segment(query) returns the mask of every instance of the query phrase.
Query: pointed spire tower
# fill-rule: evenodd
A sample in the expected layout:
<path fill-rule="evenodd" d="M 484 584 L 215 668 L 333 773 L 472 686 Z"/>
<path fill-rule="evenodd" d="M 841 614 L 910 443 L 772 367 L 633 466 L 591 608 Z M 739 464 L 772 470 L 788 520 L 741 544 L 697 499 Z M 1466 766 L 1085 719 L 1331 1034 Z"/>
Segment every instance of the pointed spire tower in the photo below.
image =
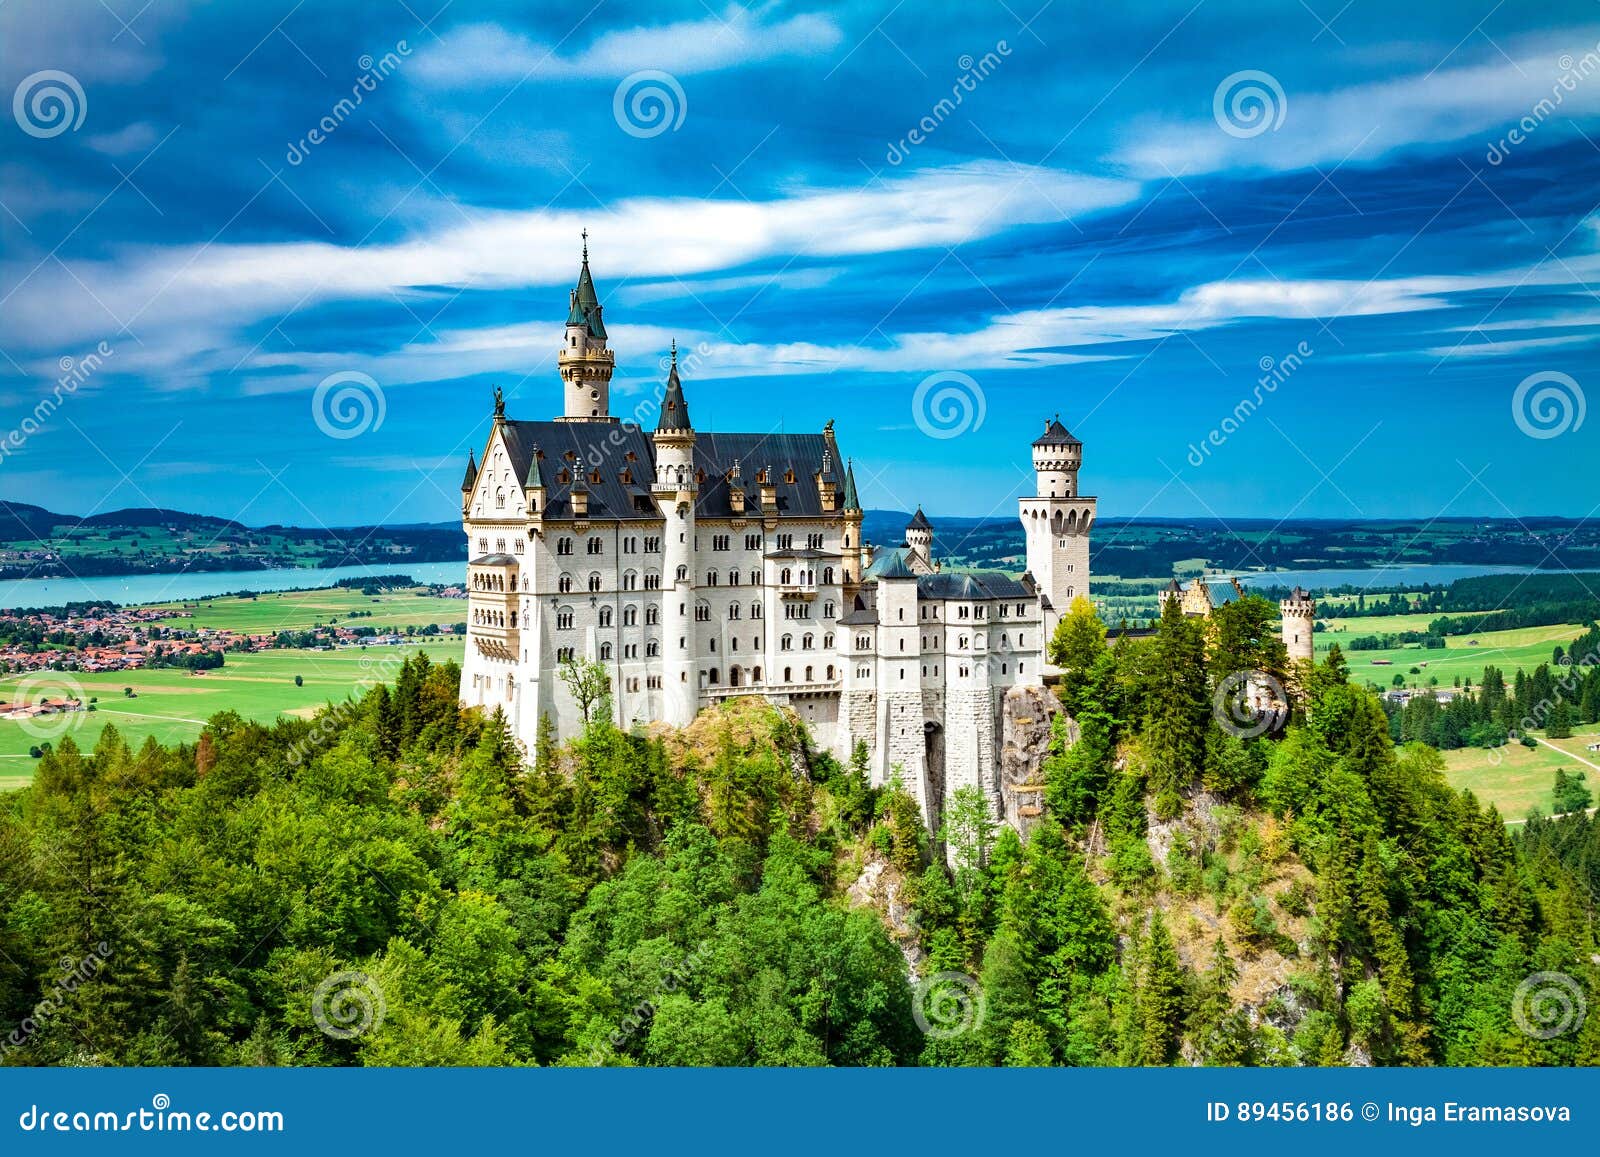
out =
<path fill-rule="evenodd" d="M 609 385 L 614 368 L 614 352 L 608 348 L 603 313 L 589 268 L 586 229 L 583 233 L 582 261 L 578 281 L 569 296 L 569 313 L 558 363 L 564 386 L 564 409 L 562 421 L 617 421 L 609 413 Z"/>
<path fill-rule="evenodd" d="M 670 369 L 662 400 L 660 418 L 653 438 L 656 449 L 656 478 L 652 491 L 665 521 L 663 539 L 662 674 L 666 721 L 675 726 L 686 726 L 695 718 L 699 695 L 695 664 L 698 656 L 697 623 L 694 617 L 696 510 L 698 483 L 695 462 L 695 436 L 679 375 L 674 340 Z"/>

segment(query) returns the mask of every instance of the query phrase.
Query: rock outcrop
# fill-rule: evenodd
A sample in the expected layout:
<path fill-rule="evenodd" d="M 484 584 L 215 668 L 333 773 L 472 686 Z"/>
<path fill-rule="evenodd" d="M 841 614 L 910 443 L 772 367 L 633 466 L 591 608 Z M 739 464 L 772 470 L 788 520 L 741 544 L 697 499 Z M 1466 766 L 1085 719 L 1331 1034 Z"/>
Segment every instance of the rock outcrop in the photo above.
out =
<path fill-rule="evenodd" d="M 1061 711 L 1060 703 L 1053 691 L 1046 687 L 1010 687 L 1003 700 L 998 806 L 1000 817 L 1026 839 L 1043 811 L 1044 774 L 1043 763 L 1049 751 L 1054 716 Z M 1077 724 L 1068 717 L 1066 722 L 1069 744 L 1078 741 Z"/>

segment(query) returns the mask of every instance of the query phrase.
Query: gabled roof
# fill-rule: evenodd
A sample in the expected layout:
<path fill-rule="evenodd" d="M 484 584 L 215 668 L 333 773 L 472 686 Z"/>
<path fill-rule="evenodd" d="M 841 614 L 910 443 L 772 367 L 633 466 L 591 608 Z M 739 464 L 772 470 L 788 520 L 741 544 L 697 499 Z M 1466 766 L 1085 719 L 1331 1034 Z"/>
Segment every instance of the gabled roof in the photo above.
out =
<path fill-rule="evenodd" d="M 1081 442 L 1077 439 L 1066 429 L 1057 417 L 1046 423 L 1045 433 L 1031 444 L 1035 447 L 1057 445 L 1076 445 L 1081 446 Z"/>
<path fill-rule="evenodd" d="M 949 600 L 1011 600 L 1032 598 L 1033 593 L 1024 583 L 1002 572 L 972 572 L 968 573 L 940 572 L 918 578 L 918 598 Z"/>
<path fill-rule="evenodd" d="M 931 532 L 933 528 L 919 505 L 914 515 L 908 524 L 907 529 L 914 529 L 925 530 Z"/>
<path fill-rule="evenodd" d="M 907 564 L 901 551 L 895 550 L 887 553 L 881 561 L 875 561 L 868 573 L 869 578 L 875 580 L 915 580 L 918 576 Z"/>

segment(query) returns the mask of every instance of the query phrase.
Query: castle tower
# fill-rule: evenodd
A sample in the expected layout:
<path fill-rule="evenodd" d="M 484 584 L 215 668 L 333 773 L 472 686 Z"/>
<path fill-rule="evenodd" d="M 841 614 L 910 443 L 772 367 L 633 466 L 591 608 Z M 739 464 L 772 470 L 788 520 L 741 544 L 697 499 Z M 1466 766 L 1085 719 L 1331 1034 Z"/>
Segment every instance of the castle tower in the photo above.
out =
<path fill-rule="evenodd" d="M 1050 605 L 1045 615 L 1046 638 L 1053 633 L 1056 622 L 1065 614 L 1073 598 L 1090 594 L 1089 538 L 1096 512 L 1096 499 L 1079 495 L 1078 475 L 1082 458 L 1082 445 L 1057 419 L 1046 422 L 1044 434 L 1032 443 L 1032 456 L 1036 477 L 1036 496 L 1020 499 L 1020 516 L 1025 530 L 1027 568 Z"/>
<path fill-rule="evenodd" d="M 558 365 L 564 386 L 564 405 L 563 420 L 617 420 L 609 415 L 609 384 L 614 368 L 614 352 L 608 349 L 602 313 L 588 265 L 587 234 L 585 229 L 582 263 L 578 281 L 570 295 L 570 303 L 563 344 L 558 357 Z"/>
<path fill-rule="evenodd" d="M 847 461 L 844 486 L 843 507 L 845 514 L 844 526 L 841 535 L 841 550 L 844 560 L 844 576 L 847 594 L 853 594 L 865 571 L 870 565 L 870 554 L 862 540 L 862 527 L 864 516 L 853 471 L 853 461 Z"/>
<path fill-rule="evenodd" d="M 1314 659 L 1314 630 L 1316 607 L 1315 599 L 1303 588 L 1296 586 L 1290 596 L 1280 602 L 1283 641 L 1291 664 L 1301 662 L 1312 663 Z"/>
<path fill-rule="evenodd" d="M 696 475 L 694 461 L 695 436 L 678 373 L 674 341 L 670 370 L 654 440 L 656 448 L 656 478 L 652 491 L 666 521 L 663 534 L 662 669 L 665 721 L 675 726 L 687 726 L 696 715 L 698 700 L 694 607 Z"/>
<path fill-rule="evenodd" d="M 916 574 L 932 574 L 935 570 L 932 561 L 931 551 L 934 531 L 932 526 L 919 505 L 914 515 L 906 527 L 905 539 L 908 550 L 908 564 Z"/>

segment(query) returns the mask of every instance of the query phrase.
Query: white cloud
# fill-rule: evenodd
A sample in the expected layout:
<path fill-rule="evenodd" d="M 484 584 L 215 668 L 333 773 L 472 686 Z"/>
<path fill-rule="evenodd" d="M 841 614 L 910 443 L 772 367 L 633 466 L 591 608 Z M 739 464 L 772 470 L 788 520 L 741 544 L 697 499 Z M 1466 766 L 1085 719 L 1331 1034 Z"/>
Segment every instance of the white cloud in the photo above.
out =
<path fill-rule="evenodd" d="M 787 57 L 819 55 L 833 50 L 843 37 L 837 25 L 826 15 L 804 14 L 772 22 L 735 4 L 697 20 L 605 32 L 582 50 L 571 51 L 566 44 L 543 44 L 493 23 L 462 25 L 449 32 L 437 43 L 420 50 L 411 70 L 425 83 L 438 87 L 512 83 L 531 75 L 543 79 L 580 78 L 618 78 L 642 69 L 660 69 L 682 76 Z"/>
<path fill-rule="evenodd" d="M 1479 63 L 1439 68 L 1323 93 L 1297 90 L 1288 74 L 1279 76 L 1286 102 L 1281 126 L 1246 138 L 1229 135 L 1211 118 L 1182 122 L 1163 121 L 1135 132 L 1116 158 L 1133 172 L 1152 178 L 1239 168 L 1288 170 L 1373 159 L 1409 145 L 1481 139 L 1485 153 L 1503 138 L 1504 130 L 1525 118 L 1533 118 L 1529 138 L 1570 132 L 1569 117 L 1600 115 L 1600 45 L 1593 25 L 1510 45 L 1510 57 L 1491 47 Z"/>
<path fill-rule="evenodd" d="M 31 273 L 0 310 L 0 344 L 25 349 L 99 338 L 125 324 L 146 343 L 168 331 L 179 341 L 196 331 L 241 326 L 330 300 L 385 300 L 439 286 L 497 289 L 567 284 L 574 274 L 578 232 L 588 226 L 597 269 L 616 287 L 621 280 L 692 276 L 795 255 L 820 258 L 953 246 L 1019 225 L 1043 223 L 1130 202 L 1137 184 L 998 163 L 975 163 L 878 180 L 863 188 L 796 191 L 764 202 L 691 198 L 633 198 L 599 211 L 464 211 L 405 241 L 360 248 L 317 242 L 223 244 L 134 251 L 121 260 L 71 262 L 71 272 L 48 263 Z M 30 271 L 12 266 L 17 280 Z"/>
<path fill-rule="evenodd" d="M 116 131 L 89 137 L 88 144 L 97 151 L 112 156 L 124 156 L 148 151 L 158 140 L 158 134 L 154 126 L 148 122 L 141 121 L 131 123 Z"/>

